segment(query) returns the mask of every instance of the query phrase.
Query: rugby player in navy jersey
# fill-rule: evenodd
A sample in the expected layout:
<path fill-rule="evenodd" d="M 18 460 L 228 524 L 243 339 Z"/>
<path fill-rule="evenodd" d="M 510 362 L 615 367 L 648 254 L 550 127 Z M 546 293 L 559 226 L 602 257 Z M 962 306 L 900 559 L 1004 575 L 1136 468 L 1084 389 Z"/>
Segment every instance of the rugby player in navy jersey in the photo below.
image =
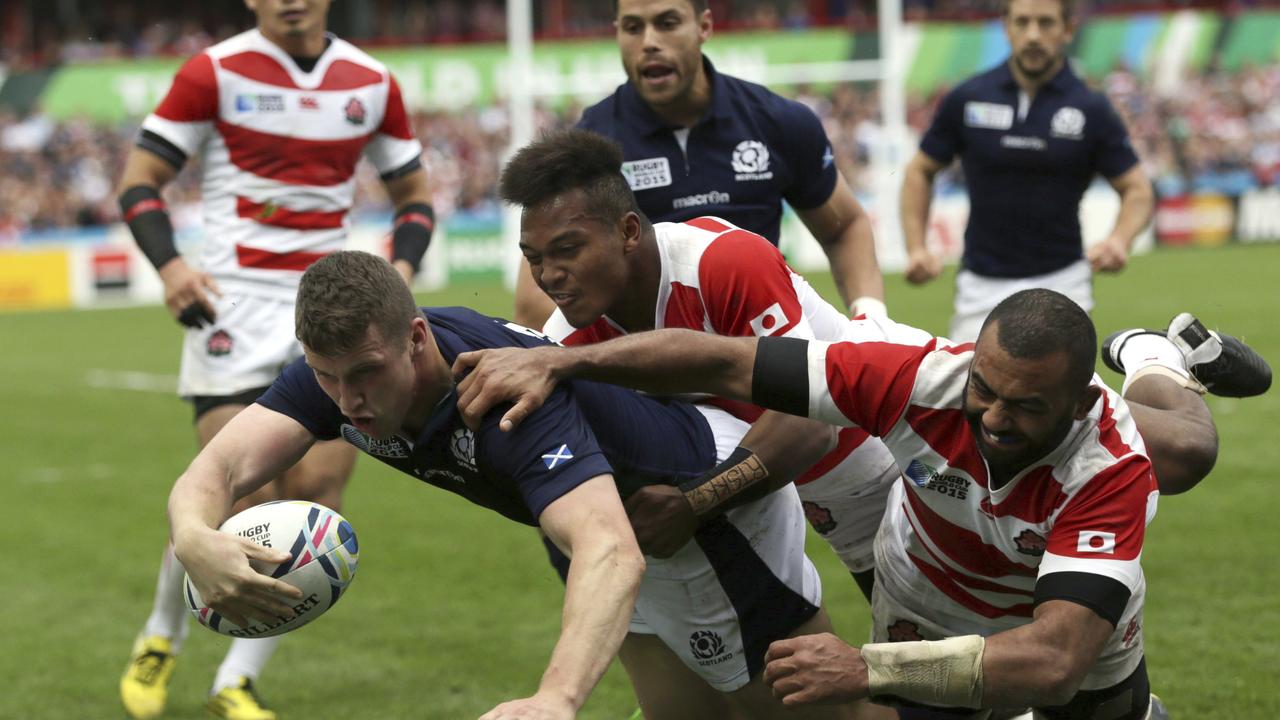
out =
<path fill-rule="evenodd" d="M 778 244 L 785 200 L 825 252 L 837 290 L 851 314 L 885 313 L 883 282 L 877 261 L 871 219 L 836 166 L 836 158 L 821 121 L 809 107 L 779 95 L 764 87 L 718 71 L 702 51 L 714 30 L 713 13 L 707 0 L 614 0 L 616 38 L 627 81 L 601 101 L 585 110 L 577 126 L 618 141 L 624 156 L 623 170 L 642 212 L 653 222 L 678 222 L 701 216 L 716 216 Z M 541 325 L 555 308 L 539 291 L 523 261 L 517 275 L 515 320 L 535 328 Z"/>
<path fill-rule="evenodd" d="M 816 571 L 803 552 L 804 517 L 794 489 L 740 498 L 740 505 L 705 523 L 693 539 L 668 559 L 642 556 L 620 498 L 632 487 L 659 482 L 725 487 L 746 472 L 785 472 L 787 455 L 806 455 L 805 443 L 789 439 L 755 453 L 735 448 L 746 424 L 715 408 L 661 401 L 606 385 L 575 381 L 562 386 L 515 432 L 500 431 L 497 412 L 469 429 L 457 411 L 451 365 L 460 353 L 483 348 L 540 346 L 548 342 L 535 332 L 461 308 L 420 309 L 389 262 L 360 252 L 336 252 L 315 263 L 301 278 L 295 322 L 305 356 L 288 367 L 264 395 L 230 422 L 195 459 L 173 488 L 169 509 L 174 548 L 203 598 L 231 621 L 275 616 L 300 594 L 296 589 L 252 570 L 247 560 L 283 561 L 288 555 L 216 531 L 237 498 L 251 492 L 305 452 L 316 440 L 343 438 L 378 460 L 524 524 L 539 526 L 573 561 L 567 580 L 562 631 L 535 695 L 499 705 L 482 718 L 572 718 L 619 649 L 647 718 L 798 717 L 774 699 L 760 677 L 768 644 L 785 637 L 829 630 Z M 849 708 L 809 708 L 802 717 L 847 718 Z M 819 432 L 809 456 L 791 460 L 797 471 L 827 449 Z"/>

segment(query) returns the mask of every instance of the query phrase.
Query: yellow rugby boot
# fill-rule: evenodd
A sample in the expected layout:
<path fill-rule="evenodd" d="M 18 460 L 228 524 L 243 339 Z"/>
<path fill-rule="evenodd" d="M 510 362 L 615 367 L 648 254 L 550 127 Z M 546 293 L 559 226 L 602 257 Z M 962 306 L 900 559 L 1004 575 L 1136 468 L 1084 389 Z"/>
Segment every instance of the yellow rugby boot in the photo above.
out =
<path fill-rule="evenodd" d="M 206 707 L 212 715 L 230 720 L 277 720 L 277 714 L 263 705 L 254 688 L 253 683 L 250 679 L 242 677 L 238 685 L 226 687 L 210 697 Z"/>
<path fill-rule="evenodd" d="M 148 720 L 159 717 L 164 710 L 167 694 L 167 687 L 176 663 L 176 657 L 172 652 L 170 639 L 158 635 L 141 637 L 135 641 L 127 668 L 120 682 L 121 699 L 128 714 L 138 720 Z"/>

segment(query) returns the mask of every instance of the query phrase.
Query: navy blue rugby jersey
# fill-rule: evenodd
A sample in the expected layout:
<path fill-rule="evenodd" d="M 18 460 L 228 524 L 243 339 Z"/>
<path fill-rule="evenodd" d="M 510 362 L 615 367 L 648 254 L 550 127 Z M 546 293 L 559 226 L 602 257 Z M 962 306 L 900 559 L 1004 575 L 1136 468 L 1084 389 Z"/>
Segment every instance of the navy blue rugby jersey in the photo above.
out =
<path fill-rule="evenodd" d="M 1036 276 L 1060 269 L 1084 257 L 1078 209 L 1083 195 L 1097 173 L 1112 179 L 1132 169 L 1139 161 L 1131 145 L 1125 126 L 1105 96 L 1088 88 L 1066 64 L 1023 108 L 1020 103 L 1020 90 L 1006 62 L 957 86 L 944 98 L 919 148 L 939 163 L 948 164 L 958 155 L 964 172 L 971 208 L 965 235 L 962 265 L 979 275 L 1011 278 Z"/>
<path fill-rule="evenodd" d="M 707 215 L 716 216 L 761 235 L 777 246 L 784 198 L 794 209 L 812 209 L 825 204 L 835 190 L 838 175 L 832 150 L 820 120 L 806 105 L 781 97 L 762 86 L 716 72 L 709 60 L 702 58 L 712 89 L 711 104 L 704 116 L 690 130 L 683 148 L 673 128 L 652 111 L 628 81 L 599 103 L 585 110 L 577 126 L 613 139 L 621 145 L 624 157 L 623 171 L 643 212 L 652 222 L 676 222 Z"/>
<path fill-rule="evenodd" d="M 623 494 L 645 484 L 676 483 L 701 474 L 716 464 L 713 432 L 700 412 L 687 403 L 653 398 L 615 386 L 584 381 L 563 383 L 544 404 L 512 432 L 502 432 L 497 425 L 507 406 L 499 406 L 484 418 L 481 429 L 474 433 L 466 427 L 456 407 L 456 395 L 451 392 L 437 405 L 424 429 L 413 438 L 406 431 L 380 441 L 358 431 L 319 386 L 310 368 L 300 359 L 289 365 L 257 403 L 297 420 L 320 440 L 343 438 L 367 454 L 425 482 L 457 494 L 519 522 L 532 525 L 548 505 L 582 483 L 600 474 L 612 474 Z M 462 352 L 495 347 L 532 347 L 551 343 L 541 333 L 464 308 L 423 308 L 440 352 L 450 365 Z"/>

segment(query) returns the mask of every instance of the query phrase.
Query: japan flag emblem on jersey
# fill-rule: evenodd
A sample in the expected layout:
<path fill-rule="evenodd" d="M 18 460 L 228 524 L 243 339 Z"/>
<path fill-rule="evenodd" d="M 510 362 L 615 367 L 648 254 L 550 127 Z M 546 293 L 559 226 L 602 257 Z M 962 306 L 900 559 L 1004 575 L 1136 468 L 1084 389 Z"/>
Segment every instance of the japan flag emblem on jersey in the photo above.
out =
<path fill-rule="evenodd" d="M 750 322 L 753 331 L 756 336 L 771 336 L 787 326 L 788 322 L 786 315 L 779 303 L 775 302 Z"/>
<path fill-rule="evenodd" d="M 1080 531 L 1077 548 L 1078 552 L 1114 554 L 1116 541 L 1115 533 L 1099 531 Z"/>

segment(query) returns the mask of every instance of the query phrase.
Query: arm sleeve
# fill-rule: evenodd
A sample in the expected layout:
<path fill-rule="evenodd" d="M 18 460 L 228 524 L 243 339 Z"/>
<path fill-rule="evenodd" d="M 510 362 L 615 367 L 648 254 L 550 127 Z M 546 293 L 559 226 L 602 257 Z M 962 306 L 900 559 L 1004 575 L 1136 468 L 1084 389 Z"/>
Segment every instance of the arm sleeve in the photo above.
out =
<path fill-rule="evenodd" d="M 948 93 L 941 102 L 932 122 L 921 141 L 920 150 L 941 164 L 949 164 L 955 156 L 963 151 L 963 109 L 964 101 L 957 88 Z"/>
<path fill-rule="evenodd" d="M 1104 177 L 1115 178 L 1129 171 L 1140 161 L 1134 150 L 1126 127 L 1110 102 L 1104 97 L 1100 99 L 1096 120 L 1098 124 L 1096 140 L 1094 147 L 1094 166 Z"/>
<path fill-rule="evenodd" d="M 183 159 L 196 153 L 209 135 L 218 116 L 220 98 L 212 60 L 207 54 L 201 53 L 191 58 L 179 69 L 167 94 L 152 114 L 145 119 L 142 125 L 143 134 L 138 146 L 153 151 L 172 163 L 176 158 L 170 153 L 158 152 L 157 147 L 164 148 L 156 139 L 162 141 L 183 155 Z"/>
<path fill-rule="evenodd" d="M 756 234 L 744 230 L 734 229 L 719 236 L 708 245 L 699 262 L 698 273 L 702 299 L 714 332 L 726 336 L 775 336 L 813 339 L 813 332 L 805 316 L 792 279 L 792 273 L 778 249 Z"/>
<path fill-rule="evenodd" d="M 909 402 L 916 375 L 925 356 L 935 348 L 932 342 L 922 347 L 881 343 L 831 343 L 816 341 L 806 342 L 790 338 L 763 338 L 758 349 L 753 376 L 753 401 L 767 408 L 809 417 L 840 426 L 858 425 L 874 436 L 885 436 L 903 415 Z"/>
<path fill-rule="evenodd" d="M 286 367 L 270 387 L 256 402 L 263 406 L 294 419 L 320 440 L 337 439 L 341 434 L 341 426 L 344 420 L 338 408 L 320 387 L 313 373 L 303 359 L 299 358 Z"/>
<path fill-rule="evenodd" d="M 1066 504 L 1050 532 L 1037 581 L 1036 600 L 1067 599 L 1090 607 L 1114 624 L 1122 614 L 1131 593 L 1138 589 L 1142 581 L 1140 562 L 1149 504 L 1155 502 L 1158 495 L 1149 460 L 1144 456 L 1130 455 L 1091 478 Z"/>
<path fill-rule="evenodd" d="M 816 208 L 826 203 L 831 197 L 836 187 L 838 174 L 831 145 L 820 120 L 810 108 L 798 102 L 787 100 L 780 120 L 789 156 L 787 160 L 792 172 L 792 180 L 784 194 L 786 201 L 795 208 L 802 210 Z"/>
<path fill-rule="evenodd" d="M 405 174 L 421 165 L 422 146 L 414 135 L 398 84 L 393 76 L 388 76 L 387 102 L 381 123 L 364 149 L 364 154 L 372 163 L 384 181 Z"/>
<path fill-rule="evenodd" d="M 562 385 L 513 432 L 502 432 L 497 425 L 507 406 L 501 406 L 487 415 L 476 438 L 477 461 L 482 471 L 511 480 L 536 520 L 547 506 L 574 488 L 592 478 L 613 472 L 594 435 L 576 404 L 571 386 Z"/>

